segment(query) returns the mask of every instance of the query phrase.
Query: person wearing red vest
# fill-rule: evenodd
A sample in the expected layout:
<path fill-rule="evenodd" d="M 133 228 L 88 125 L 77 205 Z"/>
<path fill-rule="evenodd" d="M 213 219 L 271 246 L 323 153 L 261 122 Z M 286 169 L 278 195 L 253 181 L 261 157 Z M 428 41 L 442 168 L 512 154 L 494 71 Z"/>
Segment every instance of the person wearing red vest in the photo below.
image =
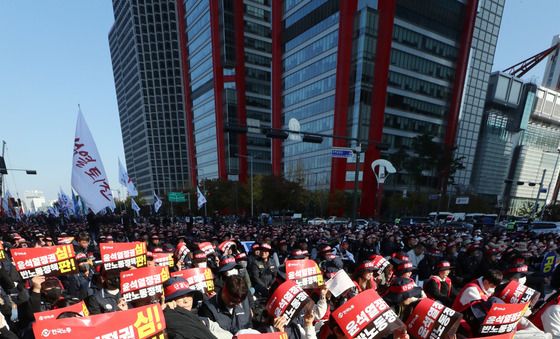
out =
<path fill-rule="evenodd" d="M 455 299 L 452 308 L 456 311 L 461 313 L 468 309 L 473 302 L 487 301 L 489 297 L 493 294 L 495 289 L 503 281 L 503 273 L 497 270 L 490 269 L 481 277 L 472 281 L 464 286 Z"/>
<path fill-rule="evenodd" d="M 430 278 L 425 281 L 423 287 L 424 291 L 429 298 L 436 300 L 449 307 L 452 303 L 455 293 L 453 293 L 452 280 L 448 277 L 452 267 L 448 261 L 440 261 L 436 266 L 436 275 L 432 275 Z"/>
<path fill-rule="evenodd" d="M 550 296 L 542 307 L 529 317 L 529 320 L 538 328 L 546 333 L 551 333 L 554 339 L 560 337 L 560 291 L 558 291 Z"/>

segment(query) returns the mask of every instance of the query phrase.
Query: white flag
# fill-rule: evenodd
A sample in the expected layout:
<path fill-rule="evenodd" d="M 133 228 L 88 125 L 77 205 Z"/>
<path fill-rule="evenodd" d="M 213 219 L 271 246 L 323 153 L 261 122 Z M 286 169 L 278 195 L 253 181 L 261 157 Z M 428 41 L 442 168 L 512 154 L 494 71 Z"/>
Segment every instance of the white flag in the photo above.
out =
<path fill-rule="evenodd" d="M 138 196 L 138 193 L 133 183 L 126 170 L 119 159 L 119 181 L 122 185 L 126 187 L 128 192 L 129 196 Z"/>
<path fill-rule="evenodd" d="M 74 142 L 72 170 L 72 178 L 71 182 L 74 189 L 81 198 L 86 207 L 97 213 L 108 207 L 114 209 L 115 205 L 107 176 L 100 156 L 93 138 L 81 111 L 79 111 Z"/>
<path fill-rule="evenodd" d="M 155 213 L 159 213 L 158 212 L 162 205 L 162 202 L 160 198 L 154 193 L 154 209 Z"/>
<path fill-rule="evenodd" d="M 134 211 L 135 211 L 138 216 L 139 216 L 140 208 L 137 204 L 133 198 L 131 198 L 131 206 Z"/>
<path fill-rule="evenodd" d="M 198 209 L 202 208 L 202 207 L 207 201 L 206 199 L 200 190 L 198 186 L 197 185 L 197 189 L 198 205 Z"/>

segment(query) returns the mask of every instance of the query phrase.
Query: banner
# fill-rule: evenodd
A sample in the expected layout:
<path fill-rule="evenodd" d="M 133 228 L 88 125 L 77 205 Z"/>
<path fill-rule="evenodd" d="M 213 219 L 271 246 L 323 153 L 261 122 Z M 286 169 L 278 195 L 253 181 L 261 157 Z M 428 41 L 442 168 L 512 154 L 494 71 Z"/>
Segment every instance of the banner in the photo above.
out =
<path fill-rule="evenodd" d="M 139 268 L 146 266 L 146 255 L 147 251 L 145 242 L 131 242 L 127 243 L 100 243 L 100 252 L 104 269 L 106 270 L 121 269 L 128 268 L 132 266 Z"/>
<path fill-rule="evenodd" d="M 100 156 L 93 138 L 81 111 L 79 110 L 76 128 L 73 151 L 72 173 L 71 182 L 72 186 L 85 204 L 87 208 L 91 209 L 94 213 L 98 213 L 108 207 L 114 209 L 115 205 L 108 179 Z"/>
<path fill-rule="evenodd" d="M 354 297 L 335 310 L 332 315 L 340 327 L 348 338 L 383 338 L 394 333 L 396 331 L 401 331 L 405 330 L 405 325 L 381 297 L 372 289 L 368 289 Z"/>
<path fill-rule="evenodd" d="M 0 260 L 5 260 L 6 258 L 6 253 L 3 245 L 3 241 L 0 241 Z"/>
<path fill-rule="evenodd" d="M 136 339 L 153 338 L 164 339 L 166 324 L 160 304 L 153 304 L 124 311 L 95 315 L 81 318 L 77 317 L 69 318 L 46 320 L 33 323 L 33 331 L 35 338 L 55 338 L 60 339 L 93 338 L 99 339 L 106 338 L 121 338 Z"/>
<path fill-rule="evenodd" d="M 287 323 L 289 323 L 307 303 L 311 300 L 308 294 L 293 281 L 287 280 L 278 287 L 268 301 L 266 305 L 266 310 L 272 315 L 276 318 L 283 315 L 287 319 Z"/>
<path fill-rule="evenodd" d="M 80 314 L 83 318 L 89 316 L 89 312 L 84 301 L 75 304 L 67 307 L 55 309 L 47 311 L 34 313 L 35 321 L 41 321 L 55 319 L 61 314 L 67 312 L 71 312 Z"/>
<path fill-rule="evenodd" d="M 556 265 L 556 263 L 557 257 L 555 252 L 553 251 L 549 251 L 551 252 L 548 252 L 544 255 L 543 260 L 541 264 L 541 272 L 546 276 L 551 276 L 553 272 Z"/>
<path fill-rule="evenodd" d="M 126 170 L 119 159 L 118 161 L 119 169 L 119 181 L 122 185 L 126 187 L 128 192 L 128 195 L 132 197 L 138 196 L 138 193 L 133 183 Z"/>
<path fill-rule="evenodd" d="M 154 212 L 157 214 L 162 205 L 162 202 L 160 198 L 153 192 L 154 198 Z"/>
<path fill-rule="evenodd" d="M 493 303 L 480 327 L 480 334 L 484 336 L 489 335 L 493 335 L 509 333 L 515 331 L 517 324 L 528 308 L 528 303 L 520 304 L 501 304 Z"/>
<path fill-rule="evenodd" d="M 232 339 L 288 339 L 288 337 L 287 333 L 283 332 L 274 332 L 272 333 L 252 334 L 244 334 L 234 335 Z"/>
<path fill-rule="evenodd" d="M 200 190 L 198 186 L 197 187 L 197 203 L 198 209 L 202 208 L 204 204 L 206 204 L 207 201 L 205 197 Z"/>
<path fill-rule="evenodd" d="M 499 292 L 496 296 L 504 301 L 505 303 L 512 304 L 529 303 L 530 308 L 534 306 L 540 297 L 540 293 L 531 288 L 512 280 Z"/>
<path fill-rule="evenodd" d="M 140 211 L 141 209 L 137 204 L 133 198 L 131 198 L 131 207 L 135 212 L 138 217 L 140 215 Z"/>
<path fill-rule="evenodd" d="M 173 253 L 164 253 L 161 252 L 157 253 L 153 253 L 154 263 L 155 261 L 156 266 L 163 266 L 167 267 L 172 268 L 175 266 L 173 255 Z"/>
<path fill-rule="evenodd" d="M 146 267 L 120 272 L 120 292 L 125 301 L 129 302 L 139 300 L 153 300 L 153 298 L 160 299 L 163 294 L 163 288 L 162 284 L 169 279 L 169 271 L 167 267 L 163 267 Z"/>
<path fill-rule="evenodd" d="M 13 261 L 17 270 L 23 279 L 31 278 L 35 276 L 55 276 L 69 274 L 74 274 L 78 272 L 75 260 L 75 253 L 72 245 L 61 245 L 59 246 L 42 247 L 32 248 L 14 248 L 10 249 Z"/>
<path fill-rule="evenodd" d="M 324 284 L 323 276 L 321 271 L 317 264 L 314 260 L 306 259 L 301 259 L 299 260 L 287 260 L 285 263 L 287 278 L 296 282 L 301 288 L 306 289 L 315 288 L 323 286 Z"/>
<path fill-rule="evenodd" d="M 427 298 L 423 298 L 414 308 L 411 314 L 406 321 L 407 331 L 411 338 L 418 339 L 432 339 L 449 338 L 454 336 L 458 329 L 462 318 L 462 314 L 455 311 L 434 300 Z"/>
<path fill-rule="evenodd" d="M 256 242 L 254 241 L 241 241 L 241 245 L 242 244 L 244 248 L 246 253 L 251 253 L 252 249 L 252 245 Z"/>
<path fill-rule="evenodd" d="M 215 288 L 213 278 L 213 274 L 210 268 L 193 268 L 170 273 L 172 277 L 181 277 L 187 281 L 190 288 L 200 291 L 208 295 L 214 294 Z"/>

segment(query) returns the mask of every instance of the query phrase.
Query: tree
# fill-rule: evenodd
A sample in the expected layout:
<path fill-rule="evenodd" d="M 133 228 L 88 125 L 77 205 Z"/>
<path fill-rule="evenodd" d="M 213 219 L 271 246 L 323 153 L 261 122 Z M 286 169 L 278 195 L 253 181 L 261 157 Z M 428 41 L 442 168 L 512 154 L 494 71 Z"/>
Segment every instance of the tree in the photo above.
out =
<path fill-rule="evenodd" d="M 411 155 L 405 150 L 399 150 L 395 156 L 396 160 L 402 160 L 402 166 L 411 177 L 415 185 L 416 192 L 420 186 L 435 186 L 439 184 L 439 190 L 449 184 L 453 184 L 456 171 L 465 168 L 462 163 L 464 157 L 455 158 L 454 155 L 455 148 L 447 149 L 442 143 L 434 142 L 434 136 L 427 134 L 421 134 L 414 138 L 411 145 Z M 447 177 L 447 182 L 443 181 Z"/>

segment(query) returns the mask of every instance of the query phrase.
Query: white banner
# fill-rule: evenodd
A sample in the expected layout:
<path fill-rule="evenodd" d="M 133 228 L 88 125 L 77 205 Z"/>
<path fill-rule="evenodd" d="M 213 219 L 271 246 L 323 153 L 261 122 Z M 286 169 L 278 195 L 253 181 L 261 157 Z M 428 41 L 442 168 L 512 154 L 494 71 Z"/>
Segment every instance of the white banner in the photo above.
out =
<path fill-rule="evenodd" d="M 71 182 L 74 189 L 81 198 L 87 208 L 91 209 L 94 213 L 98 213 L 108 207 L 114 210 L 115 204 L 104 167 L 93 138 L 81 111 L 79 111 L 74 142 L 72 170 L 72 178 Z"/>
<path fill-rule="evenodd" d="M 156 214 L 162 206 L 162 202 L 160 198 L 154 193 L 154 210 Z"/>
<path fill-rule="evenodd" d="M 200 190 L 198 186 L 197 187 L 198 205 L 199 210 L 207 201 L 206 199 Z"/>
<path fill-rule="evenodd" d="M 138 193 L 134 185 L 126 170 L 119 159 L 118 164 L 119 162 L 119 181 L 122 185 L 126 187 L 128 192 L 129 196 L 138 196 Z"/>
<path fill-rule="evenodd" d="M 137 204 L 133 198 L 131 198 L 131 205 L 132 209 L 136 212 L 137 216 L 139 216 L 139 213 L 141 209 L 140 208 Z"/>

